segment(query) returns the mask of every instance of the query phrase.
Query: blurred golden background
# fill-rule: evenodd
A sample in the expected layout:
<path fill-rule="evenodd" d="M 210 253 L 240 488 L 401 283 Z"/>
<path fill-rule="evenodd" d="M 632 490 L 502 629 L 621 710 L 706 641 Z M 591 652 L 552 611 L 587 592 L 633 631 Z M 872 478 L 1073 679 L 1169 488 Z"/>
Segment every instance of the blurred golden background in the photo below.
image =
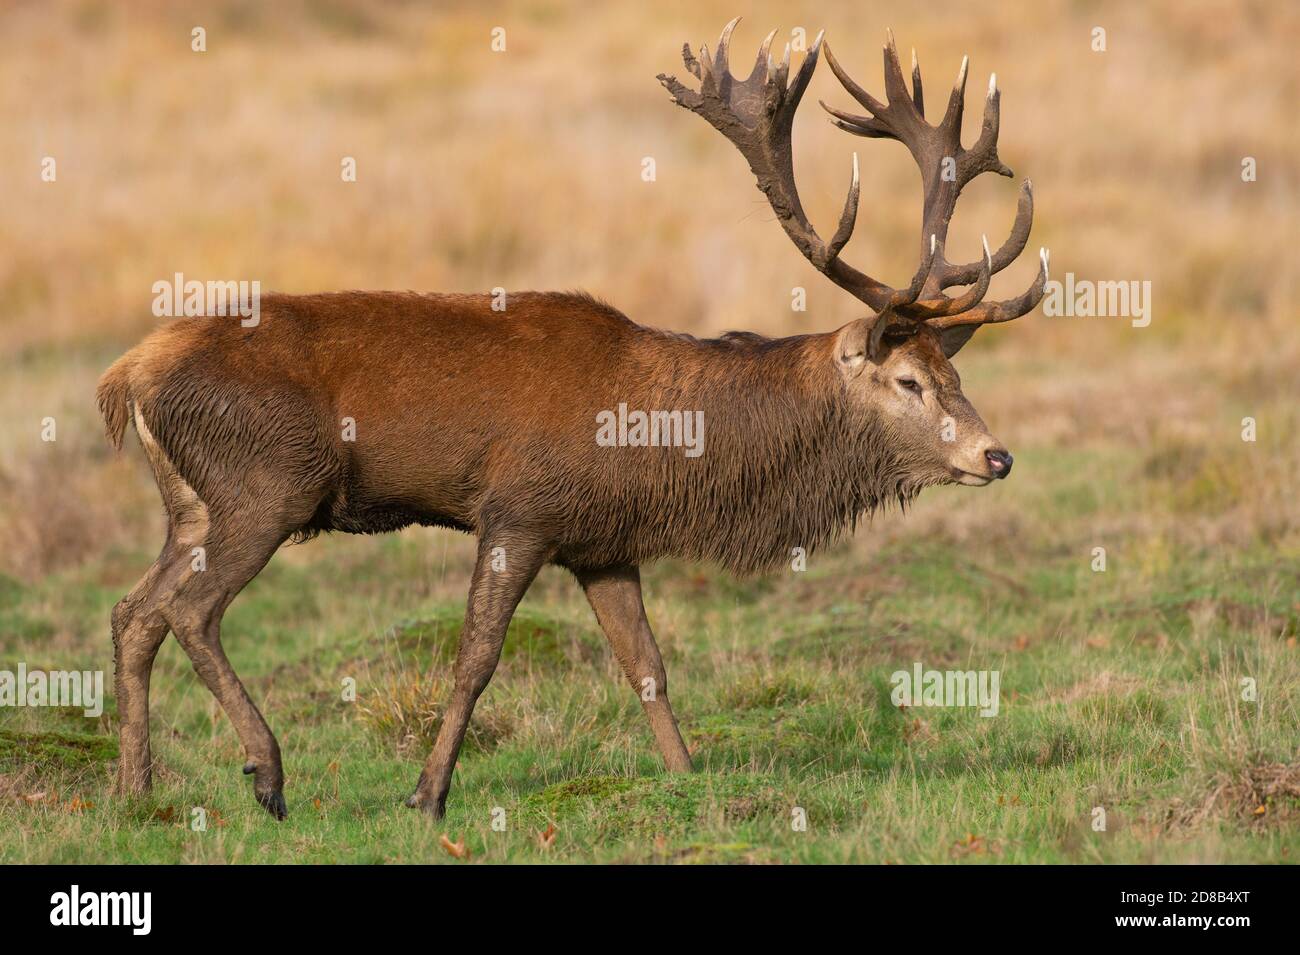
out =
<path fill-rule="evenodd" d="M 701 120 L 674 106 L 655 73 L 685 75 L 680 44 L 714 44 L 724 22 L 744 13 L 732 50 L 741 73 L 769 28 L 824 30 L 839 58 L 863 86 L 882 96 L 880 49 L 887 26 L 919 55 L 933 110 L 942 102 L 964 52 L 972 56 L 965 142 L 977 135 L 986 74 L 996 70 L 1003 93 L 1000 153 L 1018 178 L 980 177 L 967 188 L 953 225 L 952 259 L 976 258 L 982 231 L 996 248 L 1011 224 L 1019 179 L 1035 182 L 1036 222 L 1027 255 L 995 279 L 990 298 L 1017 293 L 1032 277 L 1039 244 L 1052 249 L 1052 277 L 1152 281 L 1153 323 L 1137 330 L 1124 318 L 1045 318 L 1040 310 L 1013 325 L 982 331 L 958 359 L 971 399 L 1012 450 L 1123 449 L 1151 459 L 1153 509 L 1175 491 L 1191 502 L 1160 533 L 1203 542 L 1294 539 L 1296 450 L 1297 64 L 1300 6 L 1275 3 L 630 3 L 352 3 L 330 0 L 277 3 L 9 3 L 0 17 L 0 164 L 7 183 L 0 243 L 0 571 L 30 580 L 120 550 L 152 549 L 162 530 L 154 491 L 138 455 L 111 456 L 92 403 L 97 374 L 153 325 L 151 283 L 169 277 L 259 279 L 264 290 L 587 288 L 643 323 L 708 335 L 739 327 L 774 335 L 829 329 L 860 314 L 860 305 L 822 279 L 788 243 L 736 151 Z M 898 143 L 857 139 L 830 126 L 816 99 L 855 109 L 823 62 L 795 126 L 795 160 L 805 206 L 824 233 L 834 227 L 855 150 L 863 163 L 863 204 L 848 261 L 896 285 L 914 270 L 921 187 L 912 160 Z M 1247 463 L 1240 459 L 1240 418 L 1259 415 L 1259 441 Z M 790 310 L 792 286 L 808 288 L 807 312 Z M 341 181 L 340 161 L 355 156 L 357 182 Z M 1259 181 L 1242 182 L 1241 161 L 1255 157 Z M 191 51 L 193 27 L 205 28 L 207 52 Z M 40 440 L 45 417 L 57 421 L 57 442 Z M 57 160 L 57 181 L 40 178 L 45 156 Z M 642 181 L 642 158 L 655 158 L 656 181 Z M 506 51 L 492 51 L 492 29 L 505 28 Z M 1106 29 L 1106 52 L 1093 51 L 1095 26 Z M 966 497 L 964 508 L 993 507 L 990 498 Z"/>

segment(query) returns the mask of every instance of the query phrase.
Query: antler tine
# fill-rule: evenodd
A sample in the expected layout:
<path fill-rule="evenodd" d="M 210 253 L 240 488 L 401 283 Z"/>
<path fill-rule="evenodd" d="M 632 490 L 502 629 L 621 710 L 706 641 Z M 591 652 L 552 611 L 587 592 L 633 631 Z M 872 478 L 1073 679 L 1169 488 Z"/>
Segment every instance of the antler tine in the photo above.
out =
<path fill-rule="evenodd" d="M 727 64 L 727 52 L 731 35 L 741 18 L 739 16 L 734 18 L 725 25 L 720 34 L 717 50 L 717 57 L 720 66 Z"/>
<path fill-rule="evenodd" d="M 827 250 L 828 259 L 835 259 L 851 237 L 855 225 L 859 202 L 860 186 L 860 175 L 858 158 L 856 152 L 853 155 L 851 184 L 836 233 L 833 236 Z"/>
<path fill-rule="evenodd" d="M 718 85 L 718 95 L 725 99 L 731 91 L 732 78 L 731 65 L 727 60 L 728 49 L 731 45 L 731 36 L 741 18 L 736 17 L 723 28 L 722 34 L 718 39 L 718 52 L 714 53 L 714 61 L 711 66 L 714 71 L 714 80 Z"/>
<path fill-rule="evenodd" d="M 770 48 L 778 30 L 773 29 L 764 40 L 760 46 L 753 69 L 745 82 L 748 84 L 760 77 L 766 78 L 770 62 Z"/>
<path fill-rule="evenodd" d="M 786 87 L 789 69 L 791 50 L 791 45 L 787 42 L 785 46 L 782 60 L 772 73 L 771 77 L 777 91 L 783 93 Z M 769 58 L 769 68 L 771 63 Z"/>
<path fill-rule="evenodd" d="M 897 104 L 904 104 L 911 109 L 915 108 L 911 98 L 907 93 L 892 31 L 887 29 L 887 41 L 883 51 L 885 85 L 888 102 L 891 109 Z"/>
<path fill-rule="evenodd" d="M 916 302 L 917 311 L 923 313 L 926 320 L 967 312 L 981 302 L 986 293 L 994 270 L 986 235 L 983 241 L 984 257 L 979 264 L 978 273 L 969 289 L 960 296 L 954 297 L 940 296 L 935 300 Z"/>
<path fill-rule="evenodd" d="M 696 78 L 701 78 L 701 69 L 700 64 L 694 55 L 690 48 L 689 43 L 684 43 L 682 49 L 683 60 L 686 67 Z"/>
<path fill-rule="evenodd" d="M 913 50 L 912 93 L 907 91 L 892 31 L 887 31 L 887 41 L 882 50 L 887 99 L 883 104 L 853 80 L 834 57 L 828 44 L 826 53 L 828 62 L 843 86 L 872 115 L 859 116 L 833 108 L 823 101 L 821 105 L 833 118 L 834 125 L 849 132 L 871 138 L 892 138 L 904 143 L 921 160 L 918 150 L 922 146 L 923 108 L 919 69 Z"/>
<path fill-rule="evenodd" d="M 858 84 L 845 72 L 836 59 L 828 42 L 825 46 L 825 53 L 827 61 L 836 77 L 855 100 L 875 116 L 882 114 L 886 111 L 886 106 L 878 101 L 868 92 Z"/>
<path fill-rule="evenodd" d="M 940 124 L 940 128 L 955 129 L 959 138 L 964 109 L 965 87 L 969 63 L 969 57 L 964 55 L 957 79 L 954 85 L 945 114 Z"/>
<path fill-rule="evenodd" d="M 707 44 L 702 44 L 700 49 L 699 60 L 701 71 L 700 77 L 702 85 L 701 92 L 703 92 L 706 86 L 716 83 L 710 55 L 708 49 Z"/>
<path fill-rule="evenodd" d="M 963 326 L 975 326 L 1005 322 L 1022 316 L 1036 307 L 1044 295 L 1049 277 L 1049 251 L 1045 248 L 1039 248 L 1041 266 L 1031 287 L 1014 299 L 982 304 L 963 313 L 937 318 L 929 324 L 938 330 L 943 330 Z"/>
<path fill-rule="evenodd" d="M 812 45 L 800 66 L 794 82 L 789 89 L 787 96 L 787 105 L 791 112 L 791 118 L 801 99 L 803 94 L 811 80 L 823 42 L 824 32 L 820 30 Z"/>
<path fill-rule="evenodd" d="M 991 74 L 980 136 L 972 148 L 962 155 L 958 170 L 959 182 L 963 184 L 983 172 L 990 171 L 1008 177 L 1013 175 L 1012 170 L 998 159 L 997 144 L 1000 122 L 1000 93 L 996 84 L 996 73 Z"/>
<path fill-rule="evenodd" d="M 870 117 L 860 116 L 842 111 L 830 106 L 823 101 L 819 101 L 820 105 L 830 114 L 834 117 L 832 124 L 846 131 L 869 138 L 896 138 L 893 132 L 887 127 Z"/>
<path fill-rule="evenodd" d="M 924 104 L 922 82 L 918 59 L 915 48 L 912 48 L 911 76 L 913 91 L 913 102 L 919 116 L 924 119 Z"/>
<path fill-rule="evenodd" d="M 840 82 L 855 100 L 869 110 L 870 117 L 856 116 L 822 104 L 838 127 L 855 134 L 875 138 L 893 138 L 907 146 L 920 166 L 927 183 L 927 201 L 938 172 L 937 165 L 946 156 L 956 156 L 960 150 L 960 108 L 956 114 L 955 133 L 950 127 L 948 117 L 937 129 L 924 121 L 924 104 L 919 66 L 913 49 L 911 94 L 907 90 L 892 31 L 887 31 L 887 41 L 882 50 L 887 103 L 882 104 L 852 79 L 827 48 L 827 59 Z"/>
<path fill-rule="evenodd" d="M 1022 184 L 1019 196 L 1016 216 L 1009 235 L 992 257 L 991 271 L 995 274 L 1004 269 L 1019 256 L 1025 247 L 1032 228 L 1033 216 L 1033 198 L 1031 181 L 1026 179 Z M 966 285 L 976 280 L 983 262 L 978 261 L 962 265 L 953 265 L 945 261 L 936 271 L 940 275 L 939 288 L 946 288 L 957 285 Z"/>
<path fill-rule="evenodd" d="M 899 309 L 914 303 L 925 286 L 931 272 L 937 253 L 937 239 L 932 234 L 928 252 L 924 255 L 918 268 L 911 282 L 907 288 L 895 292 L 887 306 L 891 310 Z"/>

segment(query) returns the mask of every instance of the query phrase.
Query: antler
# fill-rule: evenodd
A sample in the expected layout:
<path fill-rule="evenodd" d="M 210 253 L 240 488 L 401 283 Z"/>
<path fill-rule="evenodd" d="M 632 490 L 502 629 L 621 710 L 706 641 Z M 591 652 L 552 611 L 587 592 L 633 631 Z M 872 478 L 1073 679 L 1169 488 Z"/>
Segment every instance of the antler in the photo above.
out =
<path fill-rule="evenodd" d="M 747 161 L 786 233 L 800 251 L 822 274 L 879 313 L 916 301 L 930 269 L 927 256 L 907 289 L 897 290 L 843 263 L 840 253 L 852 235 L 858 209 L 860 184 L 858 162 L 854 155 L 852 180 L 837 230 L 828 243 L 818 235 L 802 209 L 794 179 L 791 143 L 791 123 L 814 71 L 822 41 L 820 32 L 793 78 L 789 80 L 790 46 L 787 42 L 781 63 L 777 65 L 769 53 L 775 30 L 764 40 L 750 76 L 741 82 L 728 69 L 728 50 L 731 34 L 740 18 L 733 19 L 723 30 L 714 57 L 702 46 L 698 60 L 684 44 L 683 57 L 687 69 L 702 81 L 699 93 L 684 86 L 674 77 L 662 74 L 657 77 L 680 105 L 703 117 L 737 147 Z"/>
<path fill-rule="evenodd" d="M 922 234 L 923 256 L 932 256 L 933 263 L 919 300 L 899 312 L 940 329 L 1005 321 L 1018 317 L 1035 307 L 1043 295 L 1048 275 L 1048 253 L 1040 249 L 1041 267 L 1033 285 L 1016 299 L 990 303 L 981 302 L 991 276 L 1013 262 L 1025 247 L 1032 225 L 1033 199 L 1031 182 L 1025 179 L 1021 189 L 1016 217 L 1009 236 L 996 253 L 990 253 L 985 239 L 983 260 L 957 266 L 946 260 L 945 249 L 948 228 L 960 191 L 970 180 L 987 171 L 1010 177 L 1013 171 L 1001 161 L 996 150 L 1000 121 L 1000 95 L 994 73 L 990 78 L 980 137 L 968 151 L 960 142 L 968 58 L 964 58 L 941 122 L 934 127 L 925 120 L 922 81 L 914 50 L 912 58 L 912 91 L 909 97 L 891 31 L 883 51 L 887 104 L 881 104 L 844 71 L 827 45 L 826 59 L 843 86 L 871 115 L 858 116 L 821 104 L 834 118 L 835 125 L 859 136 L 896 139 L 908 147 L 921 172 L 924 190 Z M 972 285 L 965 295 L 951 299 L 942 290 L 957 285 Z"/>
<path fill-rule="evenodd" d="M 687 69 L 702 82 L 697 93 L 668 75 L 657 76 L 678 104 L 704 117 L 744 155 L 784 230 L 800 251 L 820 272 L 881 315 L 873 339 L 900 317 L 929 323 L 937 329 L 972 326 L 959 340 L 963 343 L 979 324 L 1009 320 L 1030 311 L 1042 297 L 1047 277 L 1047 254 L 1041 253 L 1043 266 L 1035 285 L 1015 300 L 982 304 L 991 275 L 1012 262 L 1024 248 L 1032 221 L 1032 193 L 1028 180 L 1022 189 L 1017 217 L 1010 237 L 995 254 L 986 249 L 983 261 L 955 267 L 943 256 L 949 221 L 961 187 L 986 170 L 1012 175 L 996 154 L 999 94 L 991 81 L 981 137 L 969 151 L 959 143 L 966 68 L 965 60 L 943 120 L 937 128 L 925 123 L 921 80 L 914 56 L 911 97 L 907 94 L 891 33 L 885 52 L 885 76 L 888 105 L 880 103 L 848 77 L 826 47 L 827 60 L 844 86 L 872 115 L 858 116 L 826 107 L 841 128 L 871 138 L 894 138 L 907 145 L 920 167 L 924 185 L 923 236 L 920 267 L 906 288 L 896 289 L 853 268 L 839 256 L 853 233 L 859 203 L 860 183 L 858 160 L 854 153 L 852 180 L 838 226 L 829 243 L 820 238 L 802 209 L 794 179 L 791 143 L 792 120 L 814 71 L 822 43 L 821 33 L 788 84 L 790 44 L 778 66 L 769 53 L 775 30 L 764 40 L 750 76 L 742 81 L 730 75 L 727 50 L 738 17 L 724 27 L 714 57 L 702 46 L 698 60 L 684 44 L 683 57 Z M 965 294 L 948 298 L 942 290 L 957 285 L 971 285 Z"/>

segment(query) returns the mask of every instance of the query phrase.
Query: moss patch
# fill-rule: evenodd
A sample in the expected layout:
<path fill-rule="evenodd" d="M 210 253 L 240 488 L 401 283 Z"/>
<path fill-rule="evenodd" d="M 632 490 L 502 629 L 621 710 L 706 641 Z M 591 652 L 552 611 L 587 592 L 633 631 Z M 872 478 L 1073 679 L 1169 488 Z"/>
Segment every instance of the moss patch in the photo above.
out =
<path fill-rule="evenodd" d="M 110 737 L 54 732 L 32 732 L 0 731 L 0 769 L 12 770 L 27 766 L 43 772 L 78 770 L 116 758 L 118 754 L 117 741 Z"/>

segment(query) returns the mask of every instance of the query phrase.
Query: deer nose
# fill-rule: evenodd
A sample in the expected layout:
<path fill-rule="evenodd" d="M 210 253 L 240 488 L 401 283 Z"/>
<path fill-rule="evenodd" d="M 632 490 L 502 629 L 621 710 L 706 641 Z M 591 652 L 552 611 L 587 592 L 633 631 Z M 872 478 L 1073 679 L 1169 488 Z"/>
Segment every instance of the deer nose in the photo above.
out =
<path fill-rule="evenodd" d="M 1005 479 L 1011 471 L 1014 459 L 1009 452 L 1002 450 L 990 450 L 985 452 L 986 459 L 996 479 Z"/>

